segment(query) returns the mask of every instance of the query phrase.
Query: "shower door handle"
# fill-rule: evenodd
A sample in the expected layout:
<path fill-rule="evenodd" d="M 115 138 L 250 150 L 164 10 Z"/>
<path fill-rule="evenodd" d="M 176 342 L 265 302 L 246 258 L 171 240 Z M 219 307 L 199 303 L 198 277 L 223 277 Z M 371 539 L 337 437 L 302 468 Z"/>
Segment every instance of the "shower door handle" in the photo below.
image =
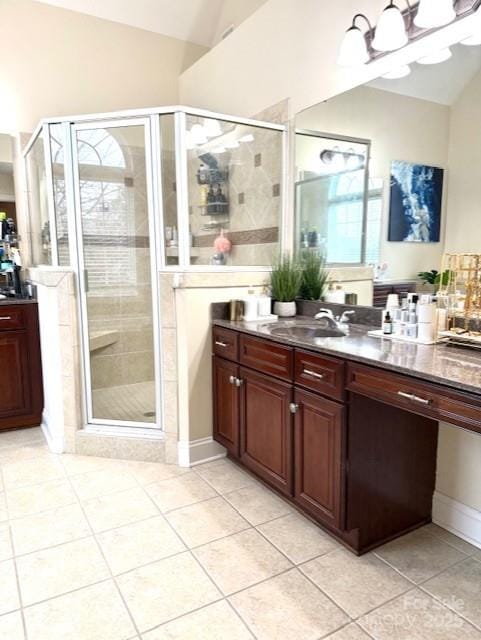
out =
<path fill-rule="evenodd" d="M 89 290 L 89 287 L 88 270 L 84 268 L 83 272 L 84 288 L 86 294 Z"/>

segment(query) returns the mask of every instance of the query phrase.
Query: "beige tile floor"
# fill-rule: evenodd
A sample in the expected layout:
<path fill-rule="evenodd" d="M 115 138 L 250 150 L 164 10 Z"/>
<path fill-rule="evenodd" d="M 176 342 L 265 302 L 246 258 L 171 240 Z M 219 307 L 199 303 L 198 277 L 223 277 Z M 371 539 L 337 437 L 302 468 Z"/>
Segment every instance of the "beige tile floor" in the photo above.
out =
<path fill-rule="evenodd" d="M 358 559 L 284 502 L 229 461 L 220 460 L 188 470 L 169 465 L 50 454 L 38 428 L 0 434 L 0 640 L 321 640 L 447 640 L 454 639 L 481 640 L 481 551 L 432 524 Z"/>

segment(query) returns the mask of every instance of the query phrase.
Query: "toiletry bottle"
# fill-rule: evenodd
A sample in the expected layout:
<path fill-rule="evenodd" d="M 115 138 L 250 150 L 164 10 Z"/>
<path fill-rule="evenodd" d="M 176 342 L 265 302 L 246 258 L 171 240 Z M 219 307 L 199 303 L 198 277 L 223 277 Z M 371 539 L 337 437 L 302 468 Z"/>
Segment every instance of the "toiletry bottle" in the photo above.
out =
<path fill-rule="evenodd" d="M 213 186 L 211 185 L 208 192 L 207 197 L 207 213 L 210 214 L 215 214 L 216 212 L 216 206 L 215 201 L 216 197 L 213 188 Z"/>
<path fill-rule="evenodd" d="M 308 236 L 307 230 L 304 228 L 302 228 L 300 234 L 300 245 L 302 249 L 308 248 L 309 245 Z"/>
<path fill-rule="evenodd" d="M 387 335 L 391 335 L 393 331 L 393 324 L 391 316 L 389 311 L 386 311 L 383 322 L 382 331 L 383 329 L 383 334 Z"/>

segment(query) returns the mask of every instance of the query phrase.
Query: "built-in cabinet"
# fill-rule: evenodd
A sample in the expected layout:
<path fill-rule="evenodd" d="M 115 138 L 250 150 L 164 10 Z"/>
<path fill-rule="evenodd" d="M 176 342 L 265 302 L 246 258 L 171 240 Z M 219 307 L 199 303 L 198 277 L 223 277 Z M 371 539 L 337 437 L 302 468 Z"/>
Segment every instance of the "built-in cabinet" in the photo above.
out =
<path fill-rule="evenodd" d="M 432 411 L 431 398 L 424 387 L 414 386 L 413 398 L 429 399 L 425 404 L 407 399 L 409 386 L 404 377 L 316 352 L 284 345 L 273 340 L 213 326 L 214 438 L 226 447 L 230 456 L 293 503 L 357 553 L 361 553 L 403 533 L 430 521 L 434 488 L 438 426 Z"/>
<path fill-rule="evenodd" d="M 38 322 L 37 304 L 0 305 L 0 430 L 10 428 L 40 425 L 43 406 L 43 393 Z"/>

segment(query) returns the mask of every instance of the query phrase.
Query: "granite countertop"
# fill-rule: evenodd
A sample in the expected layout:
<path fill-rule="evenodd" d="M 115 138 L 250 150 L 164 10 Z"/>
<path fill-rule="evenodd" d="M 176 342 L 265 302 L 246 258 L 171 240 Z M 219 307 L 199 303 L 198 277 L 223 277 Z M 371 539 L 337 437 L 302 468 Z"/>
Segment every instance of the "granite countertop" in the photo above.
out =
<path fill-rule="evenodd" d="M 481 352 L 462 348 L 448 346 L 444 344 L 432 345 L 424 345 L 367 336 L 369 330 L 380 327 L 353 324 L 349 325 L 349 335 L 338 338 L 318 338 L 306 340 L 274 337 L 269 334 L 267 321 L 248 322 L 213 319 L 213 324 L 286 344 L 303 348 L 394 371 L 412 376 L 421 380 L 435 382 L 460 390 L 481 394 Z M 296 316 L 297 320 L 315 322 L 312 317 Z"/>
<path fill-rule="evenodd" d="M 7 298 L 5 299 L 0 299 L 0 306 L 10 306 L 14 305 L 31 304 L 36 304 L 38 300 L 34 299 L 30 299 L 12 298 Z"/>

